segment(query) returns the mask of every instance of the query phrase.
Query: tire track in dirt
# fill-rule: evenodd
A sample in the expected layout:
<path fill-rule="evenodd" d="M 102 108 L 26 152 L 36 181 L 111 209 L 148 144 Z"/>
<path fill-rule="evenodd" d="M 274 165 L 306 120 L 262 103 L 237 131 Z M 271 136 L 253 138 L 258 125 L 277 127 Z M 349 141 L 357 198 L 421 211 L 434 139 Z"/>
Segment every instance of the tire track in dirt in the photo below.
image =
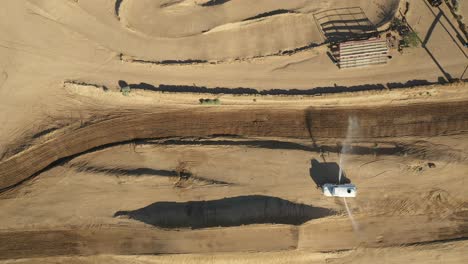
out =
<path fill-rule="evenodd" d="M 152 111 L 136 110 L 123 110 L 113 113 L 100 113 L 104 117 L 93 120 L 63 134 L 58 134 L 54 137 L 40 144 L 31 147 L 5 160 L 0 163 L 0 190 L 5 190 L 18 184 L 64 158 L 74 156 L 97 147 L 137 139 L 179 137 L 199 137 L 221 135 L 233 135 L 245 137 L 276 137 L 306 139 L 312 137 L 312 140 L 332 138 L 338 139 L 346 137 L 349 117 L 357 120 L 360 128 L 358 138 L 364 139 L 412 136 L 433 136 L 459 133 L 468 130 L 468 102 L 444 102 L 446 103 L 418 104 L 395 106 L 348 108 L 270 109 L 266 108 L 231 108 L 199 107 L 181 110 L 156 109 Z"/>

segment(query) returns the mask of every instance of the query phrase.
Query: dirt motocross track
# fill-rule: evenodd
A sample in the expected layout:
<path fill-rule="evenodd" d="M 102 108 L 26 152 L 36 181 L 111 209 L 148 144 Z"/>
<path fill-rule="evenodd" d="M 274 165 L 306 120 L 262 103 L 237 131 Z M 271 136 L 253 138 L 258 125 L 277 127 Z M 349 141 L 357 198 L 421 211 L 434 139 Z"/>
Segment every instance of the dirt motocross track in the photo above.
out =
<path fill-rule="evenodd" d="M 218 135 L 226 135 L 246 137 L 283 137 L 318 140 L 330 138 L 345 138 L 350 117 L 358 120 L 360 129 L 358 137 L 362 139 L 373 139 L 393 137 L 426 137 L 459 133 L 468 129 L 468 102 L 452 102 L 451 103 L 421 104 L 365 108 L 321 109 L 310 108 L 305 110 L 299 109 L 284 110 L 250 109 L 215 111 L 208 109 L 189 111 L 169 111 L 141 112 L 137 110 L 119 115 L 111 114 L 102 118 L 97 117 L 98 121 L 67 132 L 41 144 L 18 154 L 0 163 L 0 189 L 6 189 L 24 180 L 62 158 L 69 157 L 100 146 L 137 139 L 175 137 L 200 137 Z"/>
<path fill-rule="evenodd" d="M 332 142 L 347 137 L 350 119 L 357 120 L 360 132 L 353 134 L 353 141 L 362 143 L 382 140 L 388 142 L 406 142 L 401 138 L 414 138 L 459 135 L 468 129 L 467 101 L 455 101 L 447 103 L 440 102 L 430 103 L 396 104 L 391 106 L 354 107 L 286 108 L 272 110 L 265 108 L 227 107 L 221 110 L 215 107 L 193 108 L 190 112 L 175 109 L 155 110 L 151 112 L 135 109 L 102 114 L 76 126 L 70 125 L 54 132 L 48 140 L 33 146 L 1 162 L 2 186 L 5 190 L 20 185 L 5 193 L 5 198 L 14 197 L 28 191 L 29 181 L 22 183 L 48 166 L 52 176 L 57 169 L 70 162 L 73 169 L 73 160 L 83 156 L 85 163 L 94 166 L 88 173 L 94 177 L 101 172 L 108 174 L 123 173 L 121 177 L 132 174 L 130 169 L 99 169 L 99 157 L 108 155 L 89 150 L 102 149 L 106 152 L 135 139 L 143 139 L 190 138 L 214 138 L 222 136 L 239 140 L 253 138 L 252 142 L 261 142 L 262 138 L 301 140 L 309 145 L 318 143 L 327 150 L 327 141 Z M 2 239 L 10 242 L 0 247 L 3 257 L 11 258 L 55 255 L 94 254 L 197 253 L 216 251 L 271 250 L 307 248 L 316 251 L 328 251 L 348 249 L 356 244 L 352 229 L 344 227 L 350 224 L 347 219 L 323 220 L 295 226 L 280 225 L 273 229 L 269 227 L 234 227 L 243 221 L 257 223 L 255 214 L 247 217 L 246 213 L 257 211 L 254 199 L 267 199 L 259 203 L 273 203 L 269 207 L 274 208 L 274 197 L 246 197 L 244 202 L 238 201 L 228 207 L 238 206 L 237 212 L 224 212 L 234 226 L 225 230 L 216 228 L 191 231 L 154 230 L 128 223 L 104 223 L 86 227 L 63 227 L 58 230 L 46 230 L 10 231 L 1 234 Z M 356 215 L 360 225 L 359 237 L 370 247 L 449 239 L 463 237 L 467 231 L 461 204 L 442 191 L 437 191 L 422 199 L 427 200 L 430 210 L 456 213 L 452 217 L 440 219 L 436 224 L 425 215 L 413 215 L 383 216 L 373 213 L 367 217 L 361 214 Z M 157 209 L 153 206 L 143 210 L 141 217 L 139 211 L 115 212 L 116 216 L 129 214 L 134 219 L 156 225 L 167 223 L 171 226 L 185 217 L 195 217 L 182 213 L 174 220 L 153 220 L 153 214 L 162 210 L 175 213 L 176 208 Z M 371 242 L 366 237 L 386 228 L 393 221 L 398 221 L 400 225 L 409 225 L 418 220 L 419 228 L 411 227 L 412 236 L 401 236 L 398 229 L 384 236 L 386 241 Z M 285 224 L 289 224 L 299 217 L 306 217 L 305 221 L 335 214 L 340 206 L 324 203 L 331 211 L 323 215 L 318 207 L 306 215 L 284 215 Z M 280 213 L 296 211 L 295 204 L 284 204 L 285 208 L 274 211 L 267 222 L 281 223 Z M 209 177 L 214 187 L 237 182 L 236 178 Z M 264 243 L 255 240 L 254 244 L 246 243 L 253 231 Z M 339 233 L 327 231 L 330 220 Z M 222 225 L 220 210 L 213 226 Z M 349 237 L 336 245 L 335 236 Z M 79 171 L 89 171 L 82 164 L 78 160 Z M 209 220 L 207 215 L 189 221 Z M 235 220 L 234 215 L 244 215 L 245 220 Z M 320 236 L 322 241 L 314 246 L 315 236 Z M 124 163 L 116 166 L 139 166 L 138 162 L 131 165 Z M 281 184 L 280 189 L 289 190 L 288 184 Z M 310 194 L 316 200 L 321 194 Z M 187 224 L 193 228 L 198 229 L 195 224 Z M 254 207 L 246 210 L 247 203 Z M 68 177 L 59 172 L 58 177 Z M 100 154 L 95 158 L 85 157 Z M 278 235 L 282 237 L 281 242 L 277 240 Z M 194 238 L 199 242 L 192 245 Z M 181 248 L 184 243 L 192 244 Z M 301 149 L 300 144 L 293 148 Z M 203 215 L 205 206 L 201 205 Z M 161 171 L 154 175 L 163 175 Z M 272 244 L 266 241 L 278 241 Z M 443 226 L 454 226 L 448 229 Z M 231 188 L 238 189 L 235 184 Z M 435 207 L 439 202 L 441 207 Z"/>
<path fill-rule="evenodd" d="M 468 194 L 466 184 L 468 168 L 468 130 L 467 55 L 460 26 L 445 2 L 438 9 L 421 0 L 269 0 L 4 0 L 0 12 L 0 216 L 0 263 L 240 263 L 403 263 L 461 263 L 468 258 Z M 398 33 L 390 27 L 393 18 L 402 16 L 421 39 L 419 47 L 389 50 L 387 64 L 363 68 L 339 69 L 330 56 L 328 43 Z M 356 198 L 324 197 L 321 186 L 326 183 L 352 183 L 358 188 Z"/>

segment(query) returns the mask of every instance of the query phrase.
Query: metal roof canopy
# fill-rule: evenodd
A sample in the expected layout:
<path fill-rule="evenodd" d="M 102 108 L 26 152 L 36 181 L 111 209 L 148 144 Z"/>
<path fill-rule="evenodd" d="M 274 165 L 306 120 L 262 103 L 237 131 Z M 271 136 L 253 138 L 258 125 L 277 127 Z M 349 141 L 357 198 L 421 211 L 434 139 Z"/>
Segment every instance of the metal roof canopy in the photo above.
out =
<path fill-rule="evenodd" d="M 376 36 L 378 32 L 375 26 L 368 18 L 360 6 L 355 7 L 350 7 L 336 8 L 322 11 L 313 15 L 315 22 L 325 41 L 329 43 L 334 43 L 334 44 L 350 40 L 357 40 L 368 39 L 369 37 Z"/>
<path fill-rule="evenodd" d="M 388 40 L 376 38 L 374 39 L 365 40 L 359 41 L 354 41 L 344 42 L 339 44 L 339 49 L 336 55 L 335 55 L 338 61 L 339 68 L 346 68 L 361 67 L 382 64 L 386 64 L 388 61 L 388 50 L 389 52 L 387 41 Z"/>

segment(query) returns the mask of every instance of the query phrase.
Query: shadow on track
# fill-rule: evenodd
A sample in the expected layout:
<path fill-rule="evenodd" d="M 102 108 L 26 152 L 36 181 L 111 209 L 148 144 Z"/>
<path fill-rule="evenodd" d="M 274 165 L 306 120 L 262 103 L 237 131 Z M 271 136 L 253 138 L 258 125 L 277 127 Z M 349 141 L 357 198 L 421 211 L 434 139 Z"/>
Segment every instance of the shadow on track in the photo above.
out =
<path fill-rule="evenodd" d="M 260 195 L 254 195 L 250 196 L 242 196 L 206 201 L 172 202 L 157 202 L 136 210 L 128 211 L 117 211 L 113 217 L 124 216 L 155 226 L 165 228 L 190 228 L 195 229 L 213 227 L 227 227 L 254 224 L 282 224 L 299 225 L 313 219 L 329 216 L 334 214 L 335 212 L 329 209 L 294 203 L 280 198 Z"/>

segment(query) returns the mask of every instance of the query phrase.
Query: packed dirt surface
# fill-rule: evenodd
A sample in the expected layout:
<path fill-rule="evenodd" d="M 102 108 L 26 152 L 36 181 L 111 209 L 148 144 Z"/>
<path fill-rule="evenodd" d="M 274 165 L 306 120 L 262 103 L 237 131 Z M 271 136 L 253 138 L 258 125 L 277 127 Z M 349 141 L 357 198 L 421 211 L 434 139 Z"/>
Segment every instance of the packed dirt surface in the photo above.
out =
<path fill-rule="evenodd" d="M 152 104 L 140 103 L 126 110 L 104 108 L 96 115 L 56 129 L 0 163 L 3 192 L 0 196 L 0 207 L 9 217 L 2 220 L 1 240 L 6 242 L 0 248 L 1 258 L 22 258 L 73 255 L 116 254 L 197 253 L 294 250 L 316 252 L 353 251 L 355 247 L 377 248 L 419 243 L 442 243 L 446 240 L 464 239 L 467 233 L 466 216 L 466 190 L 463 183 L 467 165 L 466 143 L 468 123 L 465 102 L 458 97 L 421 104 L 418 99 L 403 100 L 392 105 L 378 105 L 378 99 L 369 107 L 321 106 L 305 108 L 286 103 L 280 108 L 250 106 L 185 106 L 186 110 L 170 109 L 147 111 L 144 107 Z M 359 195 L 354 199 L 343 200 L 324 197 L 319 188 L 324 182 L 338 182 L 339 169 L 345 170 L 341 182 L 350 182 L 359 186 Z M 448 95 L 458 94 L 463 86 L 443 87 Z M 323 260 L 330 258 L 326 254 L 316 256 Z M 382 104 L 387 96 L 380 95 Z"/>
<path fill-rule="evenodd" d="M 324 253 L 313 253 L 301 250 L 282 252 L 256 253 L 217 254 L 208 256 L 200 254 L 165 255 L 159 256 L 125 256 L 103 255 L 87 257 L 55 257 L 0 261 L 1 264 L 20 263 L 63 263 L 79 264 L 96 263 L 109 263 L 113 264 L 136 263 L 150 264 L 169 263 L 185 263 L 189 264 L 210 263 L 248 264 L 265 263 L 269 263 L 278 264 L 283 263 L 302 264 L 341 263 L 381 263 L 396 264 L 404 262 L 409 258 L 416 263 L 449 263 L 457 264 L 463 262 L 468 245 L 464 242 L 452 242 L 444 244 L 426 245 L 372 249 L 370 248 L 353 251 L 349 251 Z"/>
<path fill-rule="evenodd" d="M 308 138 L 312 140 L 332 138 L 346 138 L 349 123 L 355 121 L 360 132 L 351 138 L 364 140 L 394 137 L 426 137 L 458 133 L 468 129 L 468 102 L 450 102 L 434 104 L 411 104 L 382 107 L 338 108 L 274 109 L 250 108 L 246 109 L 238 108 L 220 110 L 210 109 L 189 109 L 169 111 L 166 109 L 152 112 L 133 110 L 110 113 L 95 117 L 85 123 L 80 122 L 80 126 L 58 133 L 56 137 L 36 145 L 13 156 L 0 163 L 0 189 L 6 189 L 11 187 L 63 158 L 72 156 L 100 146 L 145 138 L 186 137 L 198 137 L 218 135 L 227 135 L 245 137 L 267 137 Z M 440 111 L 447 113 L 442 116 L 439 115 Z M 385 115 L 390 112 L 397 116 Z"/>
<path fill-rule="evenodd" d="M 425 0 L 404 1 L 392 0 L 295 0 L 287 1 L 265 0 L 100 0 L 11 0 L 2 2 L 0 15 L 0 213 L 0 263 L 389 263 L 461 263 L 467 258 L 468 196 L 465 179 L 468 168 L 468 96 L 466 80 L 467 52 L 456 21 L 445 4 L 440 8 L 431 7 Z M 359 34 L 387 33 L 392 19 L 403 14 L 423 43 L 418 47 L 390 51 L 391 59 L 387 65 L 345 70 L 337 67 L 327 54 L 327 43 Z M 325 197 L 321 191 L 324 183 L 349 183 L 357 186 L 356 198 Z"/>

